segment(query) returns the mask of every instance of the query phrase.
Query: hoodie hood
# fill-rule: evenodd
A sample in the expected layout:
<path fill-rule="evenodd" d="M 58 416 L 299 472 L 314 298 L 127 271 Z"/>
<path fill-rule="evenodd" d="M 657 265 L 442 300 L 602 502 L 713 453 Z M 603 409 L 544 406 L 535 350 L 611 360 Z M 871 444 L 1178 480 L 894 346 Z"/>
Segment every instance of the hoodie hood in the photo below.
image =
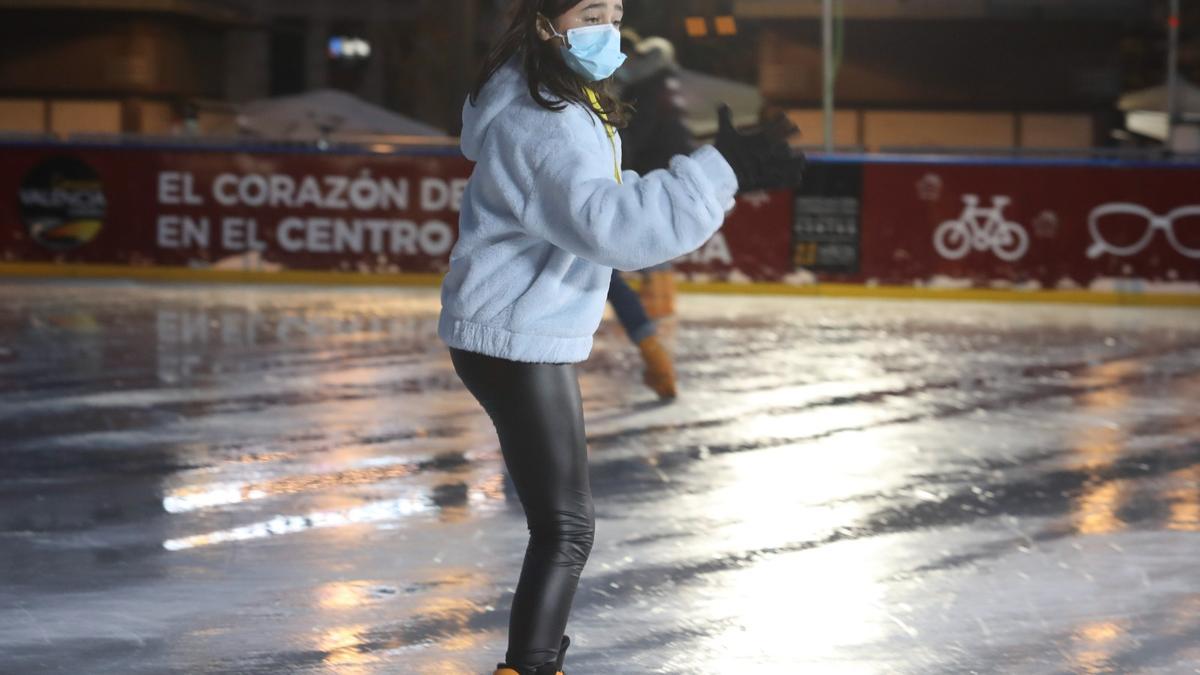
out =
<path fill-rule="evenodd" d="M 460 142 L 463 154 L 471 161 L 477 161 L 489 130 L 493 123 L 513 101 L 528 93 L 525 77 L 519 66 L 519 59 L 514 56 L 498 69 L 483 87 L 476 102 L 472 104 L 469 96 L 464 104 L 462 114 L 463 125 Z"/>

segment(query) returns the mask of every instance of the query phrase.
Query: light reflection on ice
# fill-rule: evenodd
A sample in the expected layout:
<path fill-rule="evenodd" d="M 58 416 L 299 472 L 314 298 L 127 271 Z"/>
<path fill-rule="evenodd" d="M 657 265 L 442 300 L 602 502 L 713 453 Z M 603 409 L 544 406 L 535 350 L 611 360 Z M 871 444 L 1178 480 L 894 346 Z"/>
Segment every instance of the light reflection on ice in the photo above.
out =
<path fill-rule="evenodd" d="M 316 512 L 302 515 L 278 515 L 268 520 L 234 528 L 185 537 L 169 539 L 163 542 L 163 547 L 171 552 L 235 541 L 239 541 L 300 532 L 312 529 L 328 528 L 389 521 L 431 512 L 440 509 L 431 499 L 432 492 L 424 489 L 416 496 L 379 501 L 348 509 Z M 489 480 L 485 484 L 468 490 L 466 500 L 476 508 L 481 507 L 498 498 L 494 480 Z"/>
<path fill-rule="evenodd" d="M 217 506 L 232 504 L 267 497 L 267 491 L 251 488 L 246 483 L 220 486 L 210 486 L 205 489 L 182 489 L 163 498 L 163 509 L 169 513 L 184 513 L 190 511 Z"/>
<path fill-rule="evenodd" d="M 1077 435 L 1073 449 L 1089 478 L 1081 493 L 1074 501 L 1070 520 L 1080 534 L 1102 534 L 1120 531 L 1127 526 L 1119 516 L 1120 510 L 1130 497 L 1126 481 L 1102 477 L 1101 473 L 1122 456 L 1128 442 L 1127 434 L 1117 422 L 1131 397 L 1127 387 L 1118 385 L 1090 391 L 1080 397 L 1079 403 L 1084 413 L 1097 422 L 1085 428 Z M 1138 369 L 1138 362 L 1133 360 L 1121 360 L 1096 365 L 1088 369 L 1081 377 L 1104 383 L 1117 383 Z"/>
<path fill-rule="evenodd" d="M 316 638 L 316 648 L 326 654 L 322 662 L 335 669 L 337 673 L 345 675 L 367 675 L 375 670 L 365 667 L 377 661 L 379 657 L 369 650 L 363 648 L 365 642 L 362 636 L 372 628 L 364 623 L 355 625 L 338 626 L 325 630 Z"/>
<path fill-rule="evenodd" d="M 846 542 L 758 562 L 753 570 L 725 575 L 719 588 L 709 590 L 694 615 L 713 618 L 730 617 L 734 626 L 718 631 L 705 642 L 705 672 L 758 672 L 752 665 L 779 664 L 781 649 L 795 656 L 795 665 L 802 661 L 821 665 L 812 672 L 837 672 L 836 664 L 846 658 L 847 648 L 881 642 L 896 633 L 912 640 L 917 632 L 904 618 L 904 607 L 889 606 L 887 577 L 896 570 L 890 568 L 892 538 Z M 863 662 L 857 662 L 852 672 L 863 672 Z"/>
<path fill-rule="evenodd" d="M 346 470 L 334 473 L 321 474 L 311 473 L 312 465 L 304 466 L 311 471 L 302 474 L 257 482 L 215 484 L 183 487 L 170 491 L 163 499 L 163 508 L 169 513 L 180 513 L 260 499 L 274 495 L 287 494 L 326 488 L 332 485 L 350 485 L 372 483 L 403 477 L 410 474 L 415 466 L 421 462 L 431 460 L 428 456 L 401 457 L 397 456 L 367 457 L 346 464 Z"/>
<path fill-rule="evenodd" d="M 1164 496 L 1168 504 L 1168 516 L 1165 528 L 1172 530 L 1194 532 L 1200 532 L 1200 466 L 1193 466 L 1167 474 L 1167 479 L 1175 482 L 1178 486 L 1165 492 Z"/>
<path fill-rule="evenodd" d="M 1068 664 L 1072 671 L 1081 675 L 1100 675 L 1106 673 L 1118 672 L 1116 663 L 1112 660 L 1119 652 L 1123 642 L 1127 642 L 1128 638 L 1124 624 L 1112 621 L 1103 620 L 1086 623 L 1073 633 L 1071 644 L 1073 653 Z"/>
<path fill-rule="evenodd" d="M 316 529 L 390 520 L 429 511 L 434 507 L 423 498 L 399 498 L 369 504 L 341 511 L 314 512 L 306 515 L 279 515 L 269 520 L 235 528 L 164 541 L 162 546 L 170 552 L 234 541 L 241 541 Z"/>

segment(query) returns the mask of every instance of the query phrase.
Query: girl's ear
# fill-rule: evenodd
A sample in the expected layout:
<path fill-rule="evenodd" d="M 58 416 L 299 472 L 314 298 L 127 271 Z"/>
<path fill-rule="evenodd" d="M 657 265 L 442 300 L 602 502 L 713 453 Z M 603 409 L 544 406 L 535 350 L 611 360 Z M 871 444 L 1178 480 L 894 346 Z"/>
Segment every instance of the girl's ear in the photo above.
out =
<path fill-rule="evenodd" d="M 543 42 L 548 41 L 556 37 L 557 32 L 554 28 L 552 22 L 545 16 L 539 13 L 536 17 L 535 24 L 536 31 L 539 38 Z"/>

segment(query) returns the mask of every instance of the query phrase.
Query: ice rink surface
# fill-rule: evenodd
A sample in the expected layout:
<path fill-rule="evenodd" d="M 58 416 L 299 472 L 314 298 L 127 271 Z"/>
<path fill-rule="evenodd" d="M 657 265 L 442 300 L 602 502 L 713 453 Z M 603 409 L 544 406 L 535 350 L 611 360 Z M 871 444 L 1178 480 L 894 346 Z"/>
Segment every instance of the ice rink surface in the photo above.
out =
<path fill-rule="evenodd" d="M 662 406 L 640 382 L 640 357 L 608 319 L 581 369 L 598 531 L 568 627 L 568 675 L 659 673 L 945 673 L 1200 673 L 1200 313 L 1195 310 L 681 295 L 678 318 L 661 327 L 676 350 L 681 399 Z M 185 673 L 487 673 L 504 654 L 508 611 L 527 536 L 521 507 L 507 481 L 490 421 L 458 381 L 436 333 L 437 290 L 7 282 L 0 292 L 0 673 L 140 674 Z"/>

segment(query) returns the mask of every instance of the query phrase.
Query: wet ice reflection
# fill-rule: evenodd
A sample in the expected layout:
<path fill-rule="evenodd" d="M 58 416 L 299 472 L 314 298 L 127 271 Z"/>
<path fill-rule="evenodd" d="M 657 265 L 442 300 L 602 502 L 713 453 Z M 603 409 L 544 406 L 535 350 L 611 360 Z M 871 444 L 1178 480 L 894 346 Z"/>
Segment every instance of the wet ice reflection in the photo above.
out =
<path fill-rule="evenodd" d="M 163 548 L 172 551 L 299 532 L 311 529 L 329 528 L 388 521 L 429 511 L 433 508 L 424 498 L 410 497 L 377 502 L 339 511 L 312 512 L 301 515 L 278 515 L 270 519 L 235 528 L 163 541 Z"/>
<path fill-rule="evenodd" d="M 1200 466 L 1194 466 L 1166 474 L 1168 482 L 1162 494 L 1168 506 L 1169 513 L 1165 527 L 1172 530 L 1192 532 L 1200 532 Z"/>
<path fill-rule="evenodd" d="M 1110 621 L 1088 622 L 1072 635 L 1071 648 L 1073 652 L 1071 660 L 1067 665 L 1075 672 L 1085 675 L 1098 675 L 1117 671 L 1118 667 L 1113 658 L 1118 652 L 1122 642 L 1128 644 L 1129 638 L 1123 625 Z"/>
<path fill-rule="evenodd" d="M 332 528 L 370 524 L 386 523 L 443 509 L 449 512 L 448 519 L 457 520 L 467 516 L 464 507 L 479 511 L 487 510 L 489 501 L 500 499 L 502 494 L 498 485 L 502 476 L 496 476 L 476 486 L 461 486 L 462 497 L 457 504 L 441 505 L 436 490 L 427 490 L 413 496 L 372 502 L 346 509 L 330 511 L 314 511 L 303 514 L 277 515 L 269 519 L 233 528 L 166 540 L 161 544 L 167 551 L 177 551 L 204 546 L 298 533 L 313 529 Z"/>
<path fill-rule="evenodd" d="M 604 325 L 582 373 L 598 534 L 570 623 L 572 672 L 904 673 L 1189 672 L 1200 666 L 1195 535 L 1200 525 L 1200 328 L 1195 313 L 1151 310 L 684 296 L 679 320 L 662 326 L 676 347 L 682 397 L 664 406 L 639 384 L 638 354 L 613 323 Z M 0 347 L 17 356 L 0 363 L 0 566 L 0 672 L 34 672 L 47 662 L 62 672 L 113 673 L 209 672 L 484 673 L 503 655 L 507 614 L 528 534 L 489 421 L 459 383 L 436 337 L 437 291 L 0 285 Z"/>

